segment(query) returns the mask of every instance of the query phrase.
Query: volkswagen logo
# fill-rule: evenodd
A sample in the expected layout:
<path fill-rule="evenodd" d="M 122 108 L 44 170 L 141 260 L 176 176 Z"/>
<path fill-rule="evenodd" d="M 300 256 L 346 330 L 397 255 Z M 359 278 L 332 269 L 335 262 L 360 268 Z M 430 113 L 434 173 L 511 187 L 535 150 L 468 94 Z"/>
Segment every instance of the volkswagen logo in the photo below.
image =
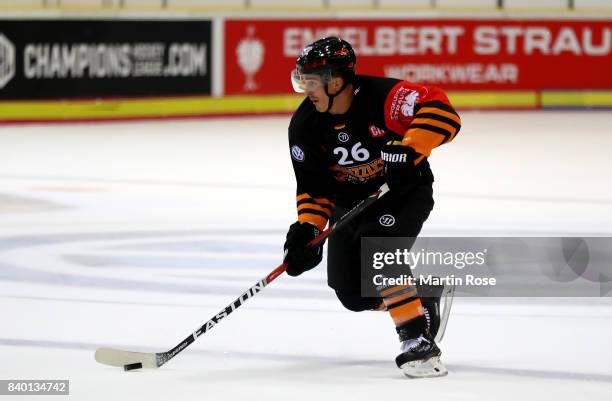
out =
<path fill-rule="evenodd" d="M 299 146 L 295 145 L 291 147 L 291 154 L 293 159 L 299 162 L 303 162 L 305 157 L 303 150 L 299 147 Z"/>

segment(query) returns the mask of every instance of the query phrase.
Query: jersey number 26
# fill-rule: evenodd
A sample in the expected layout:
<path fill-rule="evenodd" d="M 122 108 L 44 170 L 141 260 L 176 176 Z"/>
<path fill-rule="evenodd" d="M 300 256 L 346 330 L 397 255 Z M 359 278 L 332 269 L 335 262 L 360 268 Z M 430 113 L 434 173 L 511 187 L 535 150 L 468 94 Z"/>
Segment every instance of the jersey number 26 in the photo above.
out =
<path fill-rule="evenodd" d="M 349 157 L 349 152 L 347 148 L 341 147 L 337 147 L 332 151 L 336 155 L 340 154 L 340 159 L 338 162 L 339 165 L 352 165 L 355 161 L 360 162 L 367 160 L 370 156 L 368 150 L 362 147 L 361 142 L 358 142 L 351 148 L 350 153 L 352 160 Z"/>

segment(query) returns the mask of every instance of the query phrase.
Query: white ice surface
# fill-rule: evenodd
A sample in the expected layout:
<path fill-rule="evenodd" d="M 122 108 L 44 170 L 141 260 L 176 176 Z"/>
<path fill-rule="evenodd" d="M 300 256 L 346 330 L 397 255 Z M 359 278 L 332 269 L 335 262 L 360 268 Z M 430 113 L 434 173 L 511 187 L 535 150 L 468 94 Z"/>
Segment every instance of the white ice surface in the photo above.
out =
<path fill-rule="evenodd" d="M 612 302 L 607 299 L 457 299 L 442 350 L 449 377 L 425 380 L 405 380 L 394 365 L 397 341 L 390 318 L 384 313 L 352 313 L 344 310 L 326 285 L 324 265 L 296 279 L 284 275 L 161 369 L 130 372 L 97 364 L 92 357 L 98 346 L 114 346 L 137 351 L 161 351 L 172 347 L 280 263 L 283 236 L 287 226 L 295 219 L 293 178 L 286 143 L 287 117 L 224 120 L 0 127 L 0 379 L 70 379 L 71 400 L 375 400 L 379 399 L 454 400 L 608 400 L 612 395 Z M 611 235 L 612 114 L 605 112 L 513 112 L 509 113 L 462 113 L 464 127 L 454 143 L 434 151 L 430 160 L 436 176 L 436 206 L 422 233 L 435 235 Z M 40 399 L 23 395 L 16 400 Z"/>

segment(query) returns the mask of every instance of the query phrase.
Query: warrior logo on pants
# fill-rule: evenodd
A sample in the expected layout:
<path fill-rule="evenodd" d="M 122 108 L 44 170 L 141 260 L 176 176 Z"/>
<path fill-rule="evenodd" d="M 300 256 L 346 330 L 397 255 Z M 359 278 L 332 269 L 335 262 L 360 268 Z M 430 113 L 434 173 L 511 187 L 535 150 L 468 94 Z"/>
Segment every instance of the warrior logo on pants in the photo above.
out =
<path fill-rule="evenodd" d="M 382 226 L 389 227 L 394 225 L 395 223 L 395 217 L 389 214 L 384 214 L 386 215 L 381 216 L 379 220 L 379 222 Z"/>

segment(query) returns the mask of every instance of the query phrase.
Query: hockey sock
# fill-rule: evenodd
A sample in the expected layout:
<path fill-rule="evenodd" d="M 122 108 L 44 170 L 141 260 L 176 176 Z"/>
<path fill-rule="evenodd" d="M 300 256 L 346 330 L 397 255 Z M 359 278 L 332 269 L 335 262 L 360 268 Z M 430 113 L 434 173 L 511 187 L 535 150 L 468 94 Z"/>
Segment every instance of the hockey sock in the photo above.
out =
<path fill-rule="evenodd" d="M 417 295 L 417 290 L 415 286 L 399 285 L 384 288 L 379 292 L 386 308 L 389 312 L 397 328 L 408 324 L 415 320 L 420 320 L 424 319 L 424 310 L 420 299 Z"/>

